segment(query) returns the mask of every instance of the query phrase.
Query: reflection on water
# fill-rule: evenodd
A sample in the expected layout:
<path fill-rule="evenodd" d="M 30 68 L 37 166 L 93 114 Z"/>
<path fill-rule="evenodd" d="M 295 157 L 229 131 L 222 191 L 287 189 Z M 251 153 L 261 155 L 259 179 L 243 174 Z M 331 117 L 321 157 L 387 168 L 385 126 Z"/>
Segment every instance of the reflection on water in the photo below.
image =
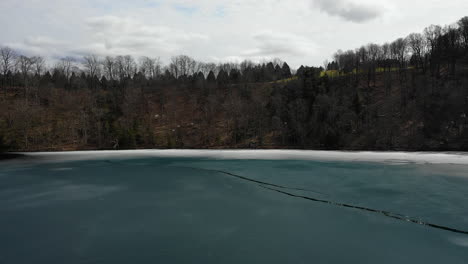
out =
<path fill-rule="evenodd" d="M 244 263 L 465 263 L 468 258 L 468 235 L 418 224 L 427 223 L 459 230 L 468 230 L 467 189 L 467 165 L 424 164 L 401 162 L 368 163 L 343 161 L 214 159 L 203 157 L 143 157 L 133 158 L 127 157 L 105 157 L 93 160 L 40 161 L 23 163 L 16 161 L 1 162 L 0 171 L 0 263 Z"/>
<path fill-rule="evenodd" d="M 459 246 L 464 247 L 468 247 L 468 238 L 466 237 L 453 237 L 455 238 L 451 238 L 450 241 Z"/>
<path fill-rule="evenodd" d="M 73 170 L 73 168 L 69 168 L 63 167 L 65 168 L 52 168 L 49 170 L 56 171 L 62 171 Z"/>

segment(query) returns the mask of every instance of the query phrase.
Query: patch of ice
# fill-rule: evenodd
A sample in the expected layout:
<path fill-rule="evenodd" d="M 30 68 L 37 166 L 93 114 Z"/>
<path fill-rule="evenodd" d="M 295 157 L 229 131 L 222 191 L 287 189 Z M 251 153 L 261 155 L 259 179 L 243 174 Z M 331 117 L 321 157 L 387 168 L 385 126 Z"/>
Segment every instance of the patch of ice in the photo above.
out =
<path fill-rule="evenodd" d="M 42 206 L 50 204 L 50 203 L 71 201 L 90 200 L 100 198 L 111 193 L 125 189 L 120 186 L 103 186 L 88 184 L 75 184 L 64 182 L 56 182 L 44 187 L 45 189 L 38 192 L 33 189 L 29 188 L 22 190 L 23 195 L 18 194 L 18 190 L 10 194 L 15 194 L 11 200 L 5 199 L 1 202 L 5 203 L 1 206 L 9 205 L 9 206 L 13 205 L 21 208 Z"/>

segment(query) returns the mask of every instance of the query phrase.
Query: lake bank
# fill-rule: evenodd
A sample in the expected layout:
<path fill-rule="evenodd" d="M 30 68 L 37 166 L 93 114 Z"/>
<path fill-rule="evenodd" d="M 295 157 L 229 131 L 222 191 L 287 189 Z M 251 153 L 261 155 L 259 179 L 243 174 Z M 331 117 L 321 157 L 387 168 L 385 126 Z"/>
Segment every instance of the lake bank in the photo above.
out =
<path fill-rule="evenodd" d="M 401 163 L 415 163 L 422 164 L 426 163 L 445 164 L 468 164 L 468 152 L 383 152 L 361 151 L 326 151 L 304 150 L 240 150 L 232 149 L 228 150 L 182 149 L 154 150 L 147 149 L 148 150 L 90 151 L 50 152 L 21 152 L 16 154 L 34 157 L 40 157 L 48 159 L 66 160 L 75 159 L 81 160 L 107 158 L 131 158 L 154 157 L 180 157 L 203 158 L 228 159 L 278 160 L 313 160 L 336 161 L 375 162 L 380 162 L 396 164 Z"/>

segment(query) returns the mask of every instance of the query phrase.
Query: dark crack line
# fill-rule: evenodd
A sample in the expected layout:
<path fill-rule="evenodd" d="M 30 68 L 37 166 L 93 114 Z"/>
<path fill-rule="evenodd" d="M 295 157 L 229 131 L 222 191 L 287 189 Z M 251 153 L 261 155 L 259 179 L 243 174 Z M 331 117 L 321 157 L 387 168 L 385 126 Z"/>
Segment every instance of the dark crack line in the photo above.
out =
<path fill-rule="evenodd" d="M 354 209 L 370 212 L 383 215 L 392 218 L 403 221 L 417 224 L 434 228 L 452 232 L 457 233 L 464 234 L 468 235 L 468 231 L 453 228 L 440 225 L 434 224 L 398 214 L 392 212 L 381 210 L 358 206 L 331 201 L 314 198 L 290 193 L 261 185 L 259 185 L 260 187 L 286 195 L 297 198 L 305 199 L 308 200 L 327 204 L 340 207 L 344 207 Z"/>
<path fill-rule="evenodd" d="M 208 169 L 193 167 L 181 167 L 184 168 L 196 169 L 206 171 L 221 173 L 227 175 L 240 179 L 251 182 L 257 183 L 263 185 L 270 186 L 278 188 L 292 190 L 310 192 L 319 194 L 326 195 L 326 194 L 313 190 L 309 189 L 290 187 L 284 186 L 266 182 L 261 181 L 250 178 L 243 176 L 234 174 L 229 172 L 218 170 Z"/>
<path fill-rule="evenodd" d="M 234 177 L 240 179 L 260 184 L 268 186 L 276 187 L 277 188 L 293 190 L 300 191 L 310 192 L 318 194 L 325 195 L 324 193 L 309 189 L 291 187 L 283 186 L 257 180 L 243 176 L 224 171 L 211 169 L 206 169 L 197 167 L 181 166 L 175 166 L 173 167 L 184 168 L 193 169 L 205 171 L 215 172 L 220 173 Z M 109 163 L 113 164 L 117 164 L 116 163 L 110 160 L 103 161 Z"/>

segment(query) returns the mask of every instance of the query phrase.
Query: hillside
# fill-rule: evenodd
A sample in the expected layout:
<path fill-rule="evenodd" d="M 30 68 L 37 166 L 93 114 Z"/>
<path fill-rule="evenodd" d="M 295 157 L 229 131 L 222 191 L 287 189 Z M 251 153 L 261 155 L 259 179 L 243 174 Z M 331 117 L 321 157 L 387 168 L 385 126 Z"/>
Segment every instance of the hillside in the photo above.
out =
<path fill-rule="evenodd" d="M 325 76 L 319 77 L 320 70 L 309 67 L 298 79 L 285 81 L 227 85 L 208 95 L 187 85 L 174 86 L 171 90 L 137 89 L 127 89 L 120 95 L 109 89 L 87 90 L 69 90 L 47 87 L 36 89 L 31 88 L 32 98 L 24 99 L 21 88 L 8 88 L 2 96 L 1 113 L 3 141 L 10 146 L 10 150 L 27 151 L 146 148 L 295 148 L 328 149 L 429 150 L 468 150 L 468 141 L 466 111 L 468 111 L 468 80 L 463 74 L 432 78 L 414 69 L 406 70 L 401 77 L 399 72 L 377 73 L 374 82 L 369 87 L 364 74 L 329 78 Z M 392 86 L 386 89 L 386 82 L 392 82 Z M 399 78 L 404 78 L 406 82 L 400 83 Z"/>
<path fill-rule="evenodd" d="M 383 45 L 369 44 L 354 50 L 338 51 L 324 68 L 301 66 L 293 75 L 288 64 L 278 60 L 262 64 L 245 61 L 241 63 L 214 64 L 199 62 L 185 55 L 173 57 L 170 64 L 164 68 L 157 60 L 144 57 L 139 66 L 131 56 L 99 57 L 92 55 L 83 57 L 81 70 L 71 58 L 62 59 L 55 67 L 45 70 L 44 59 L 19 55 L 9 48 L 2 48 L 2 72 L 0 76 L 0 149 L 14 151 L 158 148 L 282 148 L 368 150 L 468 150 L 468 17 L 464 17 L 455 27 L 429 26 L 422 34 L 416 33 Z"/>

